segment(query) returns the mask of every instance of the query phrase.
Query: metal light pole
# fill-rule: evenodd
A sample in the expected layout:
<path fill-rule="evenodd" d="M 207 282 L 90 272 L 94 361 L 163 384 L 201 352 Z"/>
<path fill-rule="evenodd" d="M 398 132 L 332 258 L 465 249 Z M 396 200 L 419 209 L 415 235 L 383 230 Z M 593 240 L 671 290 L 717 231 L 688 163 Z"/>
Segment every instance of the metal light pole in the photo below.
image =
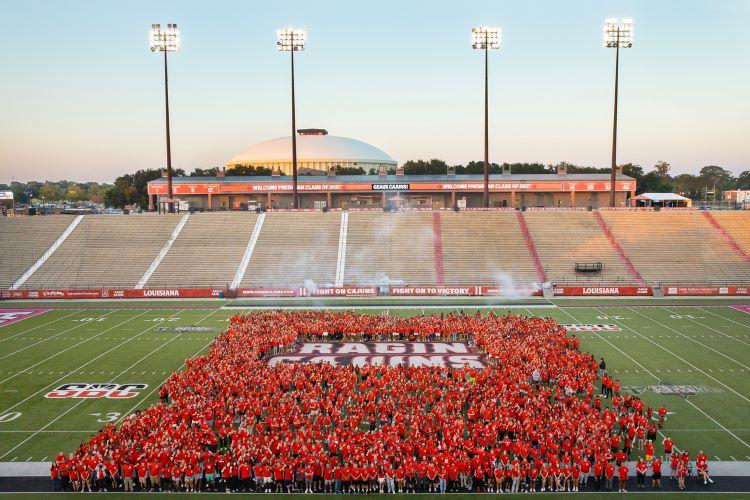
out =
<path fill-rule="evenodd" d="M 614 102 L 611 165 L 610 207 L 615 207 L 616 179 L 616 158 L 617 136 L 618 99 L 619 75 L 619 52 L 620 48 L 628 48 L 632 47 L 633 39 L 633 23 L 632 19 L 623 19 L 621 24 L 618 25 L 617 19 L 606 19 L 604 26 L 604 39 L 603 44 L 605 48 L 616 48 L 615 73 Z"/>
<path fill-rule="evenodd" d="M 298 195 L 297 162 L 296 131 L 296 115 L 295 92 L 294 65 L 294 52 L 304 50 L 305 39 L 306 35 L 305 31 L 291 28 L 286 28 L 277 31 L 278 40 L 277 45 L 278 51 L 289 51 L 291 58 L 291 96 L 292 130 L 292 167 L 293 195 L 293 209 L 299 208 Z"/>
<path fill-rule="evenodd" d="M 161 51 L 164 55 L 164 69 L 165 103 L 166 137 L 167 170 L 168 194 L 170 201 L 168 208 L 169 213 L 174 213 L 174 206 L 172 202 L 173 196 L 170 129 L 169 108 L 168 73 L 167 56 L 168 52 L 179 51 L 180 38 L 178 29 L 176 24 L 168 24 L 164 30 L 160 24 L 152 24 L 150 35 L 150 48 L 152 52 Z"/>
<path fill-rule="evenodd" d="M 489 207 L 489 157 L 488 106 L 488 53 L 490 49 L 499 49 L 501 41 L 501 29 L 484 26 L 472 28 L 472 49 L 484 50 L 484 155 L 484 177 L 483 200 L 483 207 Z"/>

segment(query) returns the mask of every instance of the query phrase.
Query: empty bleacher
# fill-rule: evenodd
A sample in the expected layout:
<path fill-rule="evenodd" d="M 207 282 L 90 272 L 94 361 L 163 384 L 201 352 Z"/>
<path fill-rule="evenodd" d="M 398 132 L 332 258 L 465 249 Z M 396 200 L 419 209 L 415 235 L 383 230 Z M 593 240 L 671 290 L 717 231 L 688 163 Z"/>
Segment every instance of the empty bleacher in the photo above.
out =
<path fill-rule="evenodd" d="M 129 216 L 87 215 L 50 258 L 21 287 L 31 289 L 76 288 L 133 288 L 169 238 L 181 216 L 175 215 L 133 215 Z"/>
<path fill-rule="evenodd" d="M 600 211 L 601 215 L 626 255 L 646 281 L 653 284 L 706 283 L 737 283 L 750 281 L 750 267 L 723 239 L 720 232 L 698 211 L 672 211 L 667 210 L 658 212 Z"/>
<path fill-rule="evenodd" d="M 74 220 L 74 216 L 37 216 L 33 217 L 0 217 L 0 288 L 7 289 L 35 263 L 57 239 Z"/>
<path fill-rule="evenodd" d="M 434 242 L 433 217 L 432 212 L 400 212 L 392 213 L 351 211 L 349 215 L 346 254 L 345 284 L 384 284 L 393 283 L 411 285 L 434 285 L 436 280 Z"/>
<path fill-rule="evenodd" d="M 240 287 L 299 286 L 304 284 L 313 285 L 331 285 L 335 282 L 341 214 L 337 212 L 324 213 L 320 212 L 307 213 L 303 212 L 267 213 L 265 221 Z"/>
<path fill-rule="evenodd" d="M 244 254 L 258 217 L 254 212 L 217 212 L 219 213 L 192 214 L 164 258 L 146 283 L 145 288 L 182 287 L 226 287 L 231 283 Z"/>
<path fill-rule="evenodd" d="M 548 280 L 557 283 L 599 282 L 609 284 L 634 284 L 638 281 L 628 273 L 627 266 L 622 262 L 591 212 L 581 211 L 526 211 L 524 216 L 538 255 L 541 261 Z M 574 265 L 578 263 L 603 263 L 603 269 L 599 274 L 576 274 Z"/>
<path fill-rule="evenodd" d="M 512 283 L 532 283 L 538 281 L 536 270 L 518 221 L 516 213 L 511 211 L 500 212 L 443 212 L 441 216 L 442 249 L 445 281 L 446 285 L 457 284 L 469 285 L 473 284 L 502 285 L 506 287 Z"/>
<path fill-rule="evenodd" d="M 746 254 L 750 255 L 750 211 L 717 211 L 711 212 L 711 215 L 728 234 L 731 238 Z"/>

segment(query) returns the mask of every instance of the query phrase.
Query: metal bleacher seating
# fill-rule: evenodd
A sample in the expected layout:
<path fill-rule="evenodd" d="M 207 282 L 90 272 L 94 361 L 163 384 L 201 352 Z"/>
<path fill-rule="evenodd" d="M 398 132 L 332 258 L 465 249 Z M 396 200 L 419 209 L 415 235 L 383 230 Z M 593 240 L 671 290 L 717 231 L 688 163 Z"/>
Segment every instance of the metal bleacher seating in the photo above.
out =
<path fill-rule="evenodd" d="M 431 212 L 398 212 L 392 213 L 351 211 L 349 215 L 346 254 L 345 284 L 384 284 L 393 283 L 411 285 L 434 285 L 436 280 L 434 242 L 433 216 Z"/>
<path fill-rule="evenodd" d="M 548 280 L 556 283 L 599 282 L 611 284 L 622 283 L 629 284 L 637 281 L 630 275 L 626 266 L 619 257 L 591 212 L 579 211 L 526 211 L 524 216 L 536 249 L 547 275 Z M 576 262 L 581 263 L 602 263 L 602 268 L 600 273 L 576 273 Z"/>
<path fill-rule="evenodd" d="M 240 287 L 298 286 L 303 285 L 313 286 L 332 285 L 335 281 L 341 216 L 340 212 L 275 212 L 268 212 L 263 226 Z"/>
<path fill-rule="evenodd" d="M 180 287 L 226 287 L 232 282 L 256 223 L 258 216 L 255 212 L 217 212 L 219 213 L 192 214 L 162 261 L 146 283 L 145 288 Z"/>
<path fill-rule="evenodd" d="M 746 283 L 750 280 L 750 267 L 723 239 L 720 232 L 698 211 L 663 211 L 600 211 L 601 215 L 627 256 L 646 281 L 653 284 Z"/>
<path fill-rule="evenodd" d="M 443 259 L 446 284 L 454 284 L 507 285 L 511 282 L 522 283 L 532 283 L 538 281 L 535 267 L 515 213 L 511 211 L 501 212 L 446 212 L 441 214 Z"/>
<path fill-rule="evenodd" d="M 71 216 L 42 216 L 26 217 L 20 216 L 18 217 L 0 217 L 0 288 L 7 289 L 33 265 L 59 237 L 75 218 Z"/>
<path fill-rule="evenodd" d="M 23 284 L 22 288 L 32 289 L 69 288 L 133 288 L 169 238 L 181 216 L 175 215 L 149 215 L 114 216 L 110 215 L 87 215 L 48 260 Z"/>

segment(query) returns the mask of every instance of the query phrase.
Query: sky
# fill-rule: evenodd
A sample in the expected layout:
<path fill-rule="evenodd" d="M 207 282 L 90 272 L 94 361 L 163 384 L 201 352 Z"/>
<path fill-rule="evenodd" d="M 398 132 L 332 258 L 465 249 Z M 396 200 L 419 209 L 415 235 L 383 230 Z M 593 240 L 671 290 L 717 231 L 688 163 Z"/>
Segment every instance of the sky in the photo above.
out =
<path fill-rule="evenodd" d="M 716 164 L 737 173 L 750 168 L 750 58 L 746 35 L 750 19 L 750 0 L 489 0 L 485 1 L 407 0 L 228 1 L 0 0 L 0 182 L 38 180 L 110 181 L 124 173 L 165 166 L 163 67 L 161 57 L 147 48 L 150 24 L 176 22 L 182 32 L 182 49 L 169 60 L 173 166 L 187 170 L 219 166 L 251 144 L 290 133 L 289 54 L 276 52 L 276 29 L 291 26 L 307 30 L 307 49 L 296 57 L 297 128 L 326 128 L 330 134 L 357 138 L 381 148 L 398 161 L 437 158 L 460 164 L 483 158 L 483 54 L 470 48 L 470 27 L 484 24 L 502 28 L 502 48 L 489 54 L 491 162 L 566 162 L 604 167 L 610 160 L 615 50 L 602 48 L 602 22 L 608 17 L 633 17 L 635 29 L 634 47 L 621 51 L 618 163 L 635 162 L 648 170 L 660 159 L 672 164 L 672 173 L 696 173 L 703 165 Z"/>

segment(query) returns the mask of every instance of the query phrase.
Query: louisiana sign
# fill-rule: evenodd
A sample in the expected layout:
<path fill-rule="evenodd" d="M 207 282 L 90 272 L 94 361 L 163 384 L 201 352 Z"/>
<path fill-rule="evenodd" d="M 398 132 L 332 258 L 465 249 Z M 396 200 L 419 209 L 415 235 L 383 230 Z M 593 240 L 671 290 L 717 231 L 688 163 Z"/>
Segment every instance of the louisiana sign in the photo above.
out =
<path fill-rule="evenodd" d="M 291 353 L 270 358 L 269 365 L 273 366 L 280 363 L 327 363 L 337 366 L 387 365 L 392 366 L 461 368 L 467 366 L 474 368 L 486 367 L 482 355 L 478 353 L 472 345 L 460 342 L 365 342 L 333 343 L 300 343 Z"/>

